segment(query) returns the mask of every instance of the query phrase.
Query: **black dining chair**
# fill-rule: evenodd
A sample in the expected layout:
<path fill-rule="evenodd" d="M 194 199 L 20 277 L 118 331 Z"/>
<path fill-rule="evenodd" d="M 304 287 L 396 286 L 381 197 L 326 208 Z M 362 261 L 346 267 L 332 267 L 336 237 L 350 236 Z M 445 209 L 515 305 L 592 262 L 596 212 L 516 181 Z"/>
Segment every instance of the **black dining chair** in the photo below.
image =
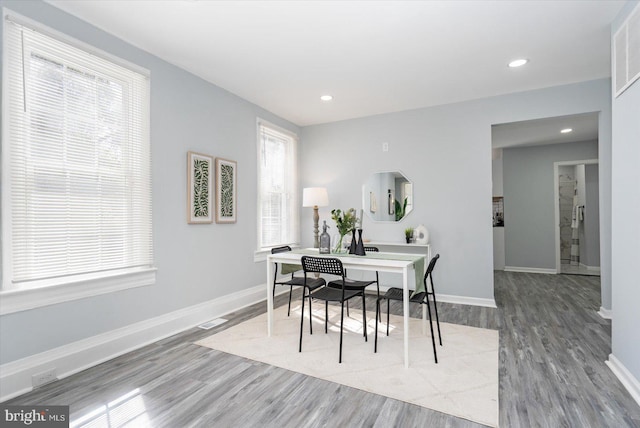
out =
<path fill-rule="evenodd" d="M 299 352 L 302 352 L 302 342 L 304 318 L 304 304 L 305 298 L 323 300 L 325 301 L 325 333 L 328 333 L 328 306 L 329 302 L 340 302 L 341 306 L 340 331 L 339 364 L 342 360 L 343 331 L 344 317 L 344 310 L 345 302 L 355 297 L 364 295 L 363 288 L 357 289 L 347 289 L 345 274 L 342 263 L 338 258 L 322 257 L 302 256 L 301 260 L 305 278 L 306 278 L 312 273 L 316 273 L 334 275 L 341 277 L 339 281 L 341 285 L 339 289 L 326 286 L 309 293 L 307 296 L 303 296 L 302 305 L 300 331 Z M 365 341 L 367 340 L 367 335 L 366 312 L 363 306 L 363 325 Z"/>
<path fill-rule="evenodd" d="M 435 364 L 438 362 L 430 304 L 429 296 L 432 296 L 439 340 L 440 345 L 442 346 L 442 341 L 437 309 L 437 305 L 432 276 L 436 263 L 440 256 L 437 253 L 430 261 L 423 279 L 424 283 L 425 291 L 414 295 L 414 290 L 409 290 L 410 299 L 410 303 L 417 303 L 426 305 L 428 311 Z M 387 330 L 386 335 L 389 336 L 389 312 L 390 306 L 389 304 L 391 300 L 399 301 L 403 301 L 403 289 L 392 286 L 384 295 L 377 299 L 376 304 L 376 319 L 374 352 L 377 352 L 378 332 L 378 317 L 380 313 L 380 303 L 383 299 L 387 301 Z"/>
<path fill-rule="evenodd" d="M 309 289 L 311 291 L 326 285 L 326 281 L 322 278 L 310 278 L 306 279 L 305 277 L 295 276 L 295 272 L 302 269 L 301 265 L 289 264 L 283 264 L 281 267 L 281 273 L 286 274 L 290 273 L 291 275 L 290 279 L 286 280 L 284 279 L 278 280 L 278 265 L 276 262 L 274 272 L 273 291 L 273 295 L 275 298 L 275 289 L 276 285 L 289 286 L 290 288 L 287 316 L 290 316 L 292 293 L 294 287 L 301 287 Z M 291 246 L 279 246 L 271 249 L 271 254 L 275 254 L 284 252 L 291 251 Z M 311 300 L 309 300 L 309 309 L 311 315 Z M 303 291 L 303 299 L 305 294 Z"/>
<path fill-rule="evenodd" d="M 377 290 L 377 297 L 379 300 L 380 295 L 379 272 L 375 270 L 375 275 L 376 279 L 363 287 L 364 289 L 369 285 L 373 284 L 375 282 Z M 374 246 L 364 246 L 365 253 L 370 252 L 379 252 L 379 248 Z M 328 285 L 330 287 L 339 288 L 340 284 L 334 284 L 333 285 L 331 281 Z M 346 306 L 347 310 L 347 316 L 350 316 L 349 311 L 349 304 L 348 301 Z M 347 272 L 345 269 L 345 276 L 347 276 Z M 352 280 L 347 280 L 350 281 Z M 380 316 L 381 317 L 381 313 Z"/>

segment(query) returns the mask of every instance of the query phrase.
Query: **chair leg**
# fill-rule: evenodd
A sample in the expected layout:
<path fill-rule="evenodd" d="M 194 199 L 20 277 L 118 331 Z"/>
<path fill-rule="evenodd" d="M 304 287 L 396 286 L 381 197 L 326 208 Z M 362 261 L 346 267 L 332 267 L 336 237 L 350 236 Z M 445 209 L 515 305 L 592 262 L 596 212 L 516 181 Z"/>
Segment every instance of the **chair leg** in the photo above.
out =
<path fill-rule="evenodd" d="M 428 294 L 425 295 L 426 299 L 426 303 L 428 311 L 429 318 L 430 324 L 430 329 L 431 333 L 432 343 L 434 354 L 435 363 L 437 364 L 438 362 L 437 357 L 437 353 L 434 334 L 432 319 L 430 306 L 428 296 Z"/>
<path fill-rule="evenodd" d="M 304 302 L 305 302 L 304 287 L 303 290 L 302 306 L 301 315 L 300 331 L 299 346 L 299 352 L 301 352 L 302 344 L 303 327 L 304 321 Z"/>
<path fill-rule="evenodd" d="M 380 299 L 380 292 L 379 283 L 377 280 L 376 284 L 377 288 L 377 299 Z M 382 321 L 381 317 L 381 313 L 379 314 L 380 318 L 380 322 Z"/>
<path fill-rule="evenodd" d="M 290 316 L 290 310 L 291 306 L 292 294 L 293 286 L 290 286 L 289 300 L 288 307 L 288 311 L 287 316 Z M 304 298 L 304 290 L 303 292 L 303 300 Z"/>
<path fill-rule="evenodd" d="M 346 301 L 347 313 L 348 318 L 350 316 L 349 309 L 349 303 L 350 302 Z"/>
<path fill-rule="evenodd" d="M 325 334 L 329 333 L 328 332 L 328 301 L 325 301 Z"/>
<path fill-rule="evenodd" d="M 312 327 L 312 303 L 311 292 L 309 289 L 309 296 L 308 294 L 309 302 L 309 308 L 310 320 L 309 318 L 310 326 L 310 332 L 311 336 L 313 334 Z M 303 293 L 303 299 L 304 297 L 304 292 Z M 304 290 L 304 286 L 303 289 Z"/>
<path fill-rule="evenodd" d="M 344 301 L 341 301 L 341 312 L 340 331 L 340 335 L 339 356 L 339 363 L 341 363 L 342 357 L 343 334 L 343 330 L 344 312 Z"/>
<path fill-rule="evenodd" d="M 362 291 L 363 309 L 362 308 L 363 316 L 363 326 L 364 332 L 365 342 L 368 342 L 367 331 L 366 312 L 365 297 L 364 290 Z"/>
<path fill-rule="evenodd" d="M 435 295 L 433 296 L 434 300 L 434 307 L 436 322 L 439 339 L 439 343 L 441 347 L 442 345 L 442 341 L 440 327 L 439 322 L 437 309 L 437 305 L 435 299 Z"/>
<path fill-rule="evenodd" d="M 374 349 L 374 353 L 377 353 L 378 331 L 378 326 L 379 316 L 381 316 L 380 311 L 380 299 L 376 299 L 376 309 L 375 326 L 375 330 Z"/>
<path fill-rule="evenodd" d="M 433 281 L 431 278 L 432 297 L 433 295 L 434 304 L 434 308 L 438 333 L 439 337 L 439 342 L 442 347 L 442 342 L 440 328 L 438 315 L 437 308 L 437 303 L 435 294 L 435 290 L 433 285 Z"/>
<path fill-rule="evenodd" d="M 389 336 L 389 331 L 390 315 L 390 299 L 387 299 L 387 328 L 386 335 Z"/>

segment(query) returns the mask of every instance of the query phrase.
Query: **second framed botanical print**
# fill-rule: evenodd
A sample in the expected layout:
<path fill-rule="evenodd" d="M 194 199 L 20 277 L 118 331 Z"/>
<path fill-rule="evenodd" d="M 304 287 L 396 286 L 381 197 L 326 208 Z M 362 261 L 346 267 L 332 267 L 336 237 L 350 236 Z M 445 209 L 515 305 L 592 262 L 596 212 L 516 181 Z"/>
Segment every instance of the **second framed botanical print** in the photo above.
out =
<path fill-rule="evenodd" d="M 237 216 L 237 162 L 220 158 L 216 158 L 216 223 L 235 223 Z"/>

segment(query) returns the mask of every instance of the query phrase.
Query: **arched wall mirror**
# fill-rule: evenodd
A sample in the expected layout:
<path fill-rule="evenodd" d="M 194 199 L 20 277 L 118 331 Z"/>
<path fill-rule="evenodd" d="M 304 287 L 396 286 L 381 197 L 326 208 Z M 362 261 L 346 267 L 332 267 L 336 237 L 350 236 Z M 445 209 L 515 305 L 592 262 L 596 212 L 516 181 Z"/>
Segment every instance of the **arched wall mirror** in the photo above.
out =
<path fill-rule="evenodd" d="M 363 186 L 363 209 L 372 220 L 394 222 L 402 220 L 405 217 L 413 210 L 413 184 L 404 174 L 398 171 L 376 172 L 369 177 Z"/>

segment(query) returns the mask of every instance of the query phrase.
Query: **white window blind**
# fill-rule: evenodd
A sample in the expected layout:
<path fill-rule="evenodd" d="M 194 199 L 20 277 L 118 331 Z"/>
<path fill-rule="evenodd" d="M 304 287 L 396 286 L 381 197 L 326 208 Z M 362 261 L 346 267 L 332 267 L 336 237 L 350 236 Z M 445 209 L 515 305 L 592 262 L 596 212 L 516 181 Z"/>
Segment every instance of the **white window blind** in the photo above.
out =
<path fill-rule="evenodd" d="M 258 121 L 258 130 L 259 147 L 258 154 L 259 173 L 258 220 L 258 248 L 262 250 L 277 246 L 298 243 L 298 209 L 296 163 L 296 137 L 291 135 L 264 121 Z"/>
<path fill-rule="evenodd" d="M 4 96 L 6 132 L 3 136 L 3 289 L 20 289 L 59 284 L 144 270 L 153 267 L 149 125 L 149 75 L 108 60 L 108 55 L 82 49 L 46 31 L 7 16 L 4 24 L 5 75 L 6 82 Z"/>

